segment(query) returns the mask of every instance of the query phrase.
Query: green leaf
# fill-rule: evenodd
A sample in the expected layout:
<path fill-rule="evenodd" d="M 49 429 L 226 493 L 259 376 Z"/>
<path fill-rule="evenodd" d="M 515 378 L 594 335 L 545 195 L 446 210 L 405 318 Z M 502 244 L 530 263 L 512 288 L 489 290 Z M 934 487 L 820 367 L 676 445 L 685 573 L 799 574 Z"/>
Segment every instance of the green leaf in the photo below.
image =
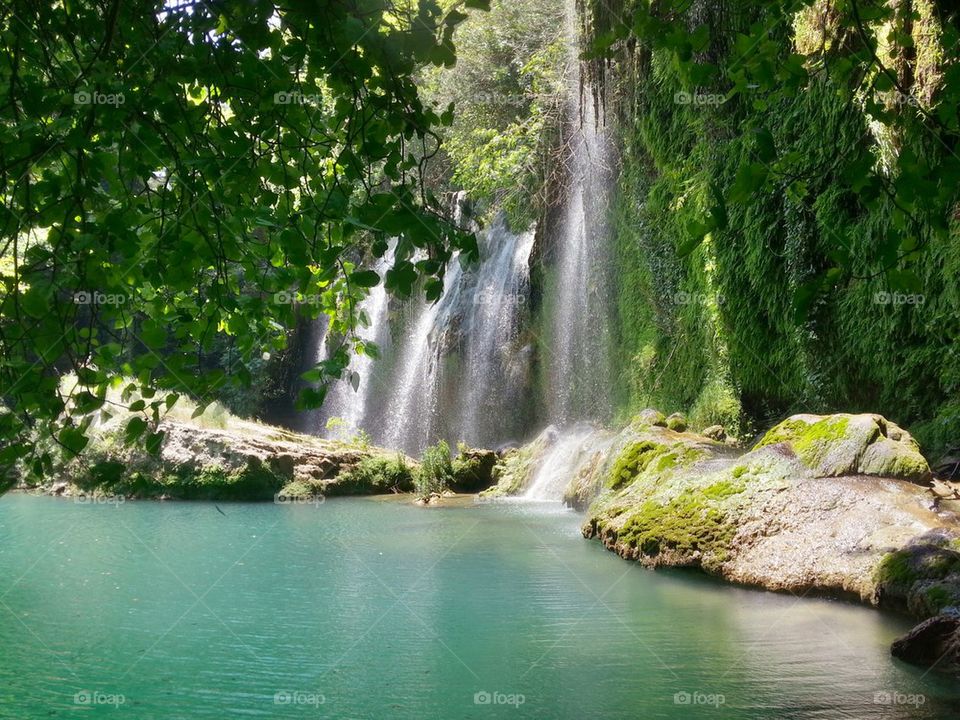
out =
<path fill-rule="evenodd" d="M 74 455 L 78 454 L 85 448 L 89 441 L 89 439 L 82 430 L 76 427 L 69 426 L 62 429 L 58 435 L 58 440 L 61 445 Z"/>
<path fill-rule="evenodd" d="M 130 444 L 137 440 L 147 429 L 147 423 L 142 417 L 132 417 L 128 422 L 126 426 L 124 435 L 126 443 Z"/>
<path fill-rule="evenodd" d="M 380 278 L 376 272 L 371 270 L 364 270 L 351 273 L 349 276 L 349 282 L 357 287 L 370 288 L 379 284 Z"/>

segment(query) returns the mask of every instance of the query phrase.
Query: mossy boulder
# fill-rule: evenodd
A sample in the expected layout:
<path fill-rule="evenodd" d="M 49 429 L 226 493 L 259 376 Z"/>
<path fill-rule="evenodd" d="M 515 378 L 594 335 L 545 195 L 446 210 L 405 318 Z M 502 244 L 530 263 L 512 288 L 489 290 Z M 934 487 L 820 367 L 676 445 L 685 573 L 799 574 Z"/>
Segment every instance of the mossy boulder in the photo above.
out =
<path fill-rule="evenodd" d="M 777 445 L 787 447 L 816 475 L 822 477 L 836 477 L 857 474 L 906 480 L 917 483 L 926 483 L 931 477 L 930 469 L 915 440 L 904 430 L 881 416 L 872 414 L 837 414 L 826 416 L 801 414 L 792 416 L 771 429 L 757 444 L 754 449 Z"/>
<path fill-rule="evenodd" d="M 646 408 L 637 414 L 634 419 L 634 424 L 643 425 L 654 427 L 667 427 L 667 419 L 663 413 L 653 408 Z"/>
<path fill-rule="evenodd" d="M 848 598 L 926 617 L 960 602 L 960 524 L 952 514 L 940 511 L 931 490 L 906 480 L 922 473 L 905 471 L 910 460 L 926 465 L 908 434 L 877 416 L 794 416 L 773 428 L 754 449 L 740 456 L 735 449 L 695 434 L 632 424 L 623 442 L 618 441 L 607 459 L 601 491 L 590 506 L 582 531 L 623 557 L 653 566 L 694 566 L 741 584 L 795 593 L 811 593 Z M 896 445 L 898 462 L 877 461 L 891 446 Z"/>
<path fill-rule="evenodd" d="M 713 425 L 704 429 L 701 434 L 705 437 L 720 442 L 727 440 L 727 434 L 725 428 L 720 425 Z"/>
<path fill-rule="evenodd" d="M 458 493 L 478 493 L 491 487 L 497 481 L 500 458 L 496 452 L 490 450 L 471 448 L 461 448 L 457 456 L 452 460 L 452 477 L 449 483 L 450 489 Z"/>
<path fill-rule="evenodd" d="M 917 536 L 898 550 L 886 554 L 877 565 L 874 575 L 876 582 L 876 602 L 884 606 L 906 612 L 917 617 L 928 617 L 936 614 L 951 606 L 960 606 L 960 531 L 937 528 Z"/>
<path fill-rule="evenodd" d="M 677 432 L 682 432 L 686 431 L 688 426 L 687 421 L 684 415 L 680 413 L 674 413 L 666 418 L 666 425 L 668 428 Z"/>

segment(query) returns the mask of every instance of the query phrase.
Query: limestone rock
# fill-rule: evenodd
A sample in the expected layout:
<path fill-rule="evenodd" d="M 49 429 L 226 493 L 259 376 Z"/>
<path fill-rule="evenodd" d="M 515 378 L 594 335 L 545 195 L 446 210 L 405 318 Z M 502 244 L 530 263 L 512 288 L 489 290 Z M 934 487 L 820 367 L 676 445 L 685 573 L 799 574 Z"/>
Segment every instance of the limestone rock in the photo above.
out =
<path fill-rule="evenodd" d="M 638 413 L 635 419 L 639 423 L 657 427 L 667 427 L 667 423 L 666 418 L 663 413 L 655 409 L 647 408 Z"/>
<path fill-rule="evenodd" d="M 326 495 L 369 494 L 412 490 L 411 469 L 415 464 L 412 460 L 384 450 L 293 433 L 281 428 L 238 420 L 223 428 L 212 428 L 181 421 L 164 421 L 159 428 L 164 434 L 158 455 L 154 458 L 139 448 L 129 448 L 103 434 L 92 439 L 86 463 L 78 462 L 66 469 L 72 484 L 81 488 L 139 497 L 170 497 L 183 499 L 288 500 Z M 89 463 L 113 463 L 123 470 L 118 476 L 108 479 L 90 476 L 86 471 Z M 47 492 L 62 491 L 51 486 Z"/>
<path fill-rule="evenodd" d="M 706 437 L 719 442 L 722 442 L 726 440 L 727 436 L 725 429 L 720 425 L 713 425 L 704 429 L 701 434 Z"/>
<path fill-rule="evenodd" d="M 914 482 L 926 464 L 908 433 L 877 416 L 796 416 L 775 427 L 755 449 L 741 456 L 732 448 L 697 435 L 652 427 L 634 428 L 631 438 L 615 443 L 603 466 L 608 480 L 590 506 L 582 532 L 624 557 L 647 565 L 697 567 L 733 582 L 799 594 L 809 592 L 847 598 L 925 617 L 941 612 L 944 607 L 960 604 L 960 520 L 951 513 L 939 512 L 930 491 Z"/>
<path fill-rule="evenodd" d="M 869 414 L 838 414 L 823 416 L 801 414 L 792 416 L 771 429 L 753 449 L 784 444 L 816 475 L 822 477 L 835 477 L 858 474 L 899 479 L 925 484 L 931 477 L 930 469 L 915 440 L 903 429 L 879 415 Z"/>

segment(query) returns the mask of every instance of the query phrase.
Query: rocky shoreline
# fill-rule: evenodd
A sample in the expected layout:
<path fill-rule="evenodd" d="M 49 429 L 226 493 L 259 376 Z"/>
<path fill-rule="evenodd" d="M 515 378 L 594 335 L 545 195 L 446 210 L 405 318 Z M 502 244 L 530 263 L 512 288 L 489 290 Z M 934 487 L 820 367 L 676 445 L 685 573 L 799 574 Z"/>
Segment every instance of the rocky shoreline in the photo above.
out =
<path fill-rule="evenodd" d="M 159 426 L 164 438 L 153 456 L 141 448 L 128 446 L 109 429 L 98 434 L 87 452 L 64 466 L 57 481 L 32 489 L 52 495 L 117 495 L 129 498 L 270 501 L 292 502 L 332 496 L 412 492 L 416 461 L 402 454 L 379 448 L 299 434 L 271 426 L 232 419 L 226 428 L 211 428 L 184 421 L 165 421 Z"/>
<path fill-rule="evenodd" d="M 926 631 L 925 647 L 945 650 L 934 658 L 928 651 L 921 663 L 955 673 L 960 665 L 960 635 L 950 619 L 960 615 L 960 500 L 950 498 L 950 487 L 937 496 L 931 486 L 932 473 L 913 438 L 901 428 L 877 415 L 794 416 L 777 425 L 746 453 L 720 440 L 723 430 L 711 429 L 713 437 L 687 432 L 684 424 L 650 409 L 613 437 L 599 433 L 595 452 L 586 446 L 563 494 L 567 504 L 587 511 L 582 533 L 626 559 L 649 566 L 694 567 L 727 581 L 796 595 L 846 598 L 920 618 L 939 618 L 936 628 L 954 627 L 954 636 L 933 642 Z M 543 436 L 505 460 L 504 480 L 491 494 L 522 494 L 548 445 Z M 899 656 L 917 662 L 916 642 L 907 637 L 894 647 Z"/>

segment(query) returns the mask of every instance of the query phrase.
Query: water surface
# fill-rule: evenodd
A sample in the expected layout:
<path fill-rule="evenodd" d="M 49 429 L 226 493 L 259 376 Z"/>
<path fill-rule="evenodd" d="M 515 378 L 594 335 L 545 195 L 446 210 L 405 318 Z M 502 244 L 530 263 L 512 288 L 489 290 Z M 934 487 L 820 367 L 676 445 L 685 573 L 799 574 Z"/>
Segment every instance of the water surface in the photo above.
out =
<path fill-rule="evenodd" d="M 960 716 L 960 689 L 951 681 L 902 664 L 889 657 L 888 645 L 909 623 L 853 605 L 728 587 L 693 573 L 649 571 L 618 558 L 578 534 L 579 515 L 544 504 L 505 504 L 423 509 L 395 500 L 365 499 L 330 500 L 321 505 L 219 504 L 144 502 L 98 505 L 9 494 L 0 501 L 0 717 L 24 719 L 70 716 L 152 718 L 622 718 L 947 718 Z"/>

